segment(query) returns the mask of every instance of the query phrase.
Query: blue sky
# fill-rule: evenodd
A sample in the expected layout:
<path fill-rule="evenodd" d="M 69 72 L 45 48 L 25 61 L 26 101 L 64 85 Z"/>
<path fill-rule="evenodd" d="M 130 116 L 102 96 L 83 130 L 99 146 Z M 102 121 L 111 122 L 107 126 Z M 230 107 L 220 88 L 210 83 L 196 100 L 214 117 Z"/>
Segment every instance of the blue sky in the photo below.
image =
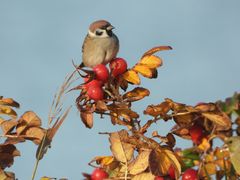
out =
<path fill-rule="evenodd" d="M 120 51 L 118 56 L 125 58 L 130 66 L 135 64 L 140 56 L 147 50 L 158 45 L 169 45 L 173 47 L 172 51 L 157 53 L 164 61 L 164 65 L 159 70 L 159 77 L 155 80 L 143 80 L 141 85 L 150 89 L 151 95 L 140 103 L 136 103 L 135 110 L 139 112 L 143 111 L 148 104 L 157 104 L 167 97 L 179 102 L 193 105 L 203 101 L 207 102 L 214 101 L 230 96 L 236 91 L 240 90 L 239 68 L 240 64 L 239 56 L 240 28 L 239 20 L 240 14 L 240 1 L 236 0 L 229 1 L 219 0 L 187 0 L 183 1 L 171 0 L 166 1 L 160 0 L 139 1 L 135 0 L 109 1 L 111 0 L 91 1 L 71 0 L 67 1 L 47 0 L 37 1 L 24 0 L 18 1 L 6 1 L 0 0 L 0 95 L 16 99 L 22 105 L 18 115 L 28 110 L 33 110 L 42 118 L 45 128 L 47 124 L 47 116 L 54 94 L 63 81 L 65 76 L 74 69 L 70 60 L 80 63 L 81 59 L 81 46 L 89 25 L 93 21 L 100 19 L 105 19 L 109 21 L 116 27 L 115 32 L 120 40 Z M 112 127 L 108 119 L 100 119 L 96 115 L 94 128 L 90 130 L 85 128 L 81 122 L 75 106 L 56 136 L 46 156 L 40 163 L 36 180 L 45 175 L 58 178 L 65 177 L 72 179 L 81 179 L 81 172 L 89 172 L 93 171 L 87 164 L 94 156 L 110 154 L 107 136 L 97 134 L 98 132 L 113 131 L 121 128 L 120 126 Z M 29 142 L 17 146 L 21 152 L 22 156 L 15 159 L 15 163 L 9 170 L 14 171 L 19 179 L 30 179 L 34 164 L 36 146 Z M 158 130 L 164 136 L 171 127 L 171 123 L 159 122 L 154 128 Z M 74 104 L 77 93 L 67 95 L 66 105 Z M 180 141 L 179 145 L 187 147 L 189 143 Z M 149 118 L 143 116 L 143 121 Z"/>

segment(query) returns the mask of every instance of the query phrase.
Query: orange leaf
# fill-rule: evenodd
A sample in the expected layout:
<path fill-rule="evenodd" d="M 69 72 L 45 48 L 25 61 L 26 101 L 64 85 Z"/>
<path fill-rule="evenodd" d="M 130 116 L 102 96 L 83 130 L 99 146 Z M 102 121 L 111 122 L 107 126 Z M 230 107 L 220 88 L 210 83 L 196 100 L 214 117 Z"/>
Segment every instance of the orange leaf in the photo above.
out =
<path fill-rule="evenodd" d="M 6 121 L 5 121 L 1 123 L 0 124 L 1 127 L 3 131 L 4 136 L 5 135 L 12 131 L 16 126 L 17 125 L 17 121 L 14 119 Z"/>
<path fill-rule="evenodd" d="M 87 128 L 92 128 L 93 126 L 93 113 L 90 111 L 81 111 L 80 114 L 81 119 L 83 123 L 84 123 Z"/>
<path fill-rule="evenodd" d="M 0 105 L 9 106 L 19 108 L 20 104 L 19 106 L 19 103 L 18 103 L 11 98 L 4 98 L 0 99 Z"/>
<path fill-rule="evenodd" d="M 138 64 L 134 66 L 133 69 L 135 71 L 136 71 L 145 77 L 150 78 L 152 78 L 154 74 L 153 73 L 151 69 L 145 65 Z"/>
<path fill-rule="evenodd" d="M 156 68 L 161 66 L 162 64 L 162 59 L 160 57 L 153 55 L 149 56 L 144 56 L 139 62 L 139 64 L 146 66 L 149 68 Z"/>
<path fill-rule="evenodd" d="M 126 99 L 131 102 L 140 100 L 141 99 L 147 96 L 149 96 L 150 92 L 149 90 L 141 87 L 136 87 L 138 88 L 135 88 L 131 91 L 130 91 L 123 95 L 123 98 Z"/>
<path fill-rule="evenodd" d="M 205 138 L 203 138 L 201 144 L 198 145 L 198 149 L 202 151 L 205 151 L 211 147 L 211 146 L 207 139 Z"/>
<path fill-rule="evenodd" d="M 159 51 L 166 50 L 172 50 L 172 47 L 170 46 L 158 46 L 156 47 L 155 47 L 151 49 L 144 53 L 142 57 L 151 55 Z"/>
<path fill-rule="evenodd" d="M 24 133 L 23 131 L 21 135 L 24 137 L 24 138 L 32 141 L 36 144 L 38 144 L 36 145 L 40 144 L 44 136 L 45 130 L 43 128 L 37 127 L 30 127 L 26 129 L 25 128 Z"/>
<path fill-rule="evenodd" d="M 129 70 L 123 74 L 123 78 L 130 83 L 137 85 L 141 84 L 140 83 L 140 79 L 137 73 L 138 72 L 136 72 L 132 70 Z"/>

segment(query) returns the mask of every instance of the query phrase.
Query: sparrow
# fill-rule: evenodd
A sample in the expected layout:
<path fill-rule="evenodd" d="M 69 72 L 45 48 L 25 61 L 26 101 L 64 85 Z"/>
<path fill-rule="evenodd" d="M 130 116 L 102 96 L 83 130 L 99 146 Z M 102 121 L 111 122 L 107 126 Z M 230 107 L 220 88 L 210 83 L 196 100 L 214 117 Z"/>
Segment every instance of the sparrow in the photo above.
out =
<path fill-rule="evenodd" d="M 108 21 L 104 20 L 100 20 L 93 22 L 89 27 L 88 33 L 83 43 L 82 50 L 82 59 L 83 63 L 79 66 L 93 67 L 99 64 L 106 64 L 112 60 L 114 58 L 115 58 L 119 50 L 119 41 L 117 37 L 112 31 L 114 28 Z"/>

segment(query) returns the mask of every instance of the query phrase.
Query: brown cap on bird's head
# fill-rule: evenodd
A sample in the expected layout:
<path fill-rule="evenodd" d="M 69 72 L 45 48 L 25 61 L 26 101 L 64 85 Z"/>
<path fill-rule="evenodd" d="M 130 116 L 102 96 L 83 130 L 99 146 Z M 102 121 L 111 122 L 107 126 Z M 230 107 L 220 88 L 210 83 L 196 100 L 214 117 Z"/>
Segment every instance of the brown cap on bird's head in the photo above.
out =
<path fill-rule="evenodd" d="M 94 22 L 90 25 L 89 29 L 92 33 L 93 32 L 97 29 L 105 29 L 110 30 L 114 28 L 108 21 L 104 20 L 99 20 Z"/>

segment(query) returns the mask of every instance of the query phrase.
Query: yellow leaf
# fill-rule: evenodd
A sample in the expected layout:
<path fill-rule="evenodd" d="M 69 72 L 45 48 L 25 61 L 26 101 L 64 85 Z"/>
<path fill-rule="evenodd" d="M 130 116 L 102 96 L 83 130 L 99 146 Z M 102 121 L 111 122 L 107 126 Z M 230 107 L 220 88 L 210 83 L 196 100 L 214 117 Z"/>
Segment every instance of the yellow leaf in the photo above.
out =
<path fill-rule="evenodd" d="M 7 106 L 0 106 L 0 114 L 6 115 L 10 116 L 14 118 L 17 116 L 17 113 L 11 108 Z"/>
<path fill-rule="evenodd" d="M 198 149 L 202 151 L 204 151 L 210 148 L 211 146 L 207 139 L 205 138 L 203 138 L 201 144 L 198 145 Z"/>
<path fill-rule="evenodd" d="M 110 147 L 113 154 L 116 159 L 121 162 L 127 162 L 132 159 L 134 151 L 134 148 L 131 144 L 123 142 L 123 138 L 127 138 L 128 136 L 128 134 L 126 130 L 120 130 L 122 131 L 112 133 L 110 134 L 110 138 L 109 138 L 111 145 Z"/>
<path fill-rule="evenodd" d="M 130 174 L 135 175 L 140 173 L 146 170 L 146 169 L 149 165 L 148 159 L 149 161 L 149 156 L 151 152 L 150 150 L 144 150 L 142 151 L 141 151 L 134 161 L 132 161 L 128 168 Z"/>
<path fill-rule="evenodd" d="M 216 174 L 216 164 L 212 163 L 208 163 L 204 165 L 205 166 L 201 168 L 200 174 L 203 176 L 205 176 L 210 175 L 210 176 L 214 174 Z"/>
<path fill-rule="evenodd" d="M 136 71 L 144 76 L 144 77 L 151 78 L 153 77 L 153 73 L 151 69 L 145 65 L 138 64 L 134 66 L 133 69 L 135 71 Z"/>
<path fill-rule="evenodd" d="M 96 157 L 92 160 L 97 162 L 95 163 L 102 165 L 102 166 L 106 166 L 110 164 L 114 161 L 114 157 L 112 156 L 98 156 Z"/>
<path fill-rule="evenodd" d="M 0 99 L 0 105 L 9 106 L 19 108 L 20 104 L 19 106 L 19 103 L 18 103 L 11 98 L 4 98 Z"/>
<path fill-rule="evenodd" d="M 162 64 L 162 60 L 161 58 L 157 56 L 152 55 L 150 56 L 144 56 L 139 62 L 139 64 L 146 66 L 149 68 L 155 68 L 160 67 L 163 63 Z"/>
<path fill-rule="evenodd" d="M 149 90 L 141 87 L 136 87 L 138 88 L 135 88 L 131 91 L 130 91 L 123 95 L 123 98 L 126 99 L 131 102 L 139 100 L 147 96 L 149 96 L 150 92 Z"/>
<path fill-rule="evenodd" d="M 159 51 L 166 50 L 172 50 L 172 47 L 170 46 L 158 46 L 156 47 L 155 47 L 151 49 L 144 53 L 142 57 L 151 55 Z"/>
<path fill-rule="evenodd" d="M 141 84 L 140 83 L 140 79 L 137 73 L 138 72 L 132 71 L 134 70 L 130 70 L 128 71 L 123 74 L 123 78 L 130 83 L 137 85 Z"/>
<path fill-rule="evenodd" d="M 132 180 L 154 180 L 155 178 L 155 176 L 153 174 L 149 173 L 142 173 L 140 174 L 139 174 L 133 177 Z"/>

